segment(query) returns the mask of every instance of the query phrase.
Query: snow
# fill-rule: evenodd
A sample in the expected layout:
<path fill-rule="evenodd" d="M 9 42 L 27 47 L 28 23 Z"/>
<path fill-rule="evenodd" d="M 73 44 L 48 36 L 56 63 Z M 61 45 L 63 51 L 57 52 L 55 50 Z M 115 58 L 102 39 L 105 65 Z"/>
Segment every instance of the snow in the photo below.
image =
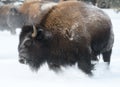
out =
<path fill-rule="evenodd" d="M 51 2 L 47 3 L 46 3 L 41 6 L 41 10 L 43 11 L 51 8 L 56 5 L 57 5 L 57 3 Z"/>
<path fill-rule="evenodd" d="M 20 29 L 17 29 L 17 34 L 15 35 L 11 35 L 10 32 L 4 31 L 0 31 L 0 87 L 81 87 L 119 87 L 120 85 L 120 45 L 119 47 L 120 42 L 119 37 L 120 39 L 120 30 L 119 32 L 120 26 L 120 13 L 115 13 L 113 10 L 109 9 L 104 9 L 104 10 L 110 17 L 112 21 L 115 35 L 115 40 L 111 62 L 111 64 L 109 68 L 108 67 L 107 68 L 105 62 L 104 64 L 101 58 L 100 61 L 95 67 L 94 74 L 94 76 L 93 77 L 89 77 L 86 75 L 80 70 L 75 66 L 63 68 L 63 71 L 61 72 L 56 73 L 48 69 L 48 68 L 47 64 L 44 64 L 38 72 L 32 72 L 30 68 L 26 65 L 20 64 L 18 61 L 18 55 L 17 46 L 19 42 L 19 35 Z"/>

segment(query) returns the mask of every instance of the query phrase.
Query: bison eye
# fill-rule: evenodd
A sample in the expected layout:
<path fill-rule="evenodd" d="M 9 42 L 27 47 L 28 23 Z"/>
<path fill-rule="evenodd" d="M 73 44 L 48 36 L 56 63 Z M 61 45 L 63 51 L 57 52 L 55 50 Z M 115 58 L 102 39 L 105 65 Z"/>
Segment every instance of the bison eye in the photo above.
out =
<path fill-rule="evenodd" d="M 42 40 L 44 38 L 44 34 L 43 31 L 39 30 L 37 36 L 37 40 Z"/>
<path fill-rule="evenodd" d="M 33 42 L 31 41 L 33 40 L 28 40 L 23 44 L 27 47 L 31 46 Z"/>

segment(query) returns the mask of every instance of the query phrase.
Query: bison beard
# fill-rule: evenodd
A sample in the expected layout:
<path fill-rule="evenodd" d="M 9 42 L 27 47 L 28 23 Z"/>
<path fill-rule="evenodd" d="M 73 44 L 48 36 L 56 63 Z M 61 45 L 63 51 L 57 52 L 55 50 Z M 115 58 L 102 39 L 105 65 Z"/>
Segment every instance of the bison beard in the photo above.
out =
<path fill-rule="evenodd" d="M 47 13 L 41 16 L 43 17 L 40 16 L 40 23 L 32 22 L 36 25 L 32 27 L 32 24 L 24 26 L 23 25 L 22 31 L 20 35 L 20 41 L 18 49 L 19 52 L 20 62 L 23 63 L 29 64 L 32 69 L 37 70 L 38 70 L 41 65 L 46 62 L 48 63 L 49 68 L 55 70 L 59 70 L 61 66 L 72 65 L 76 64 L 77 63 L 79 68 L 84 72 L 89 75 L 92 75 L 92 71 L 94 68 L 92 63 L 91 65 L 91 60 L 97 60 L 97 56 L 101 54 L 102 54 L 104 62 L 110 63 L 110 58 L 112 50 L 113 43 L 114 41 L 114 37 L 112 29 L 112 25 L 110 20 L 109 18 L 104 12 L 97 8 L 93 7 L 81 2 L 62 2 L 57 5 L 53 5 L 53 9 L 49 4 L 49 7 L 41 10 L 39 9 L 37 10 L 41 12 L 39 14 L 45 11 Z M 29 14 L 25 14 L 27 15 L 31 17 L 31 15 Z M 31 13 L 32 7 L 29 13 L 30 13 Z M 22 14 L 22 10 L 20 13 Z"/>

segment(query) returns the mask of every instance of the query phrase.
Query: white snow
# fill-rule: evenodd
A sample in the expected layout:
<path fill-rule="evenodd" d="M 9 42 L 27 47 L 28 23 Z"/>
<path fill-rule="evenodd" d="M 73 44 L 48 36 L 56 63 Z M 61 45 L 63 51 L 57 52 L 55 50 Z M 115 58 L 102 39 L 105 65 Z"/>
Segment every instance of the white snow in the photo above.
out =
<path fill-rule="evenodd" d="M 105 9 L 104 11 L 109 15 L 112 20 L 115 37 L 115 41 L 114 45 L 113 52 L 111 59 L 111 64 L 109 68 L 109 70 L 105 63 L 104 64 L 101 58 L 100 61 L 96 66 L 93 77 L 89 77 L 80 71 L 76 66 L 76 65 L 72 67 L 63 68 L 63 72 L 56 73 L 48 69 L 47 64 L 44 64 L 38 72 L 32 72 L 28 66 L 27 65 L 23 65 L 18 62 L 18 54 L 17 47 L 19 40 L 19 34 L 20 30 L 18 28 L 17 33 L 18 34 L 14 36 L 9 33 L 11 32 L 3 31 L 5 32 L 0 31 L 0 87 L 120 87 L 120 45 L 119 47 L 120 43 L 120 13 L 116 13 L 112 10 Z"/>

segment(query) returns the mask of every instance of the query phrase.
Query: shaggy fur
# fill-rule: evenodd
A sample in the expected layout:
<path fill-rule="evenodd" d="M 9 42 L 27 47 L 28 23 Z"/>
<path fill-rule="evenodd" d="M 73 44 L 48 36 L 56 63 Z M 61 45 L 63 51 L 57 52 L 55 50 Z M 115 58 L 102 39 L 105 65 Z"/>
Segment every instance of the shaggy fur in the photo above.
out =
<path fill-rule="evenodd" d="M 45 62 L 47 62 L 50 68 L 54 70 L 58 69 L 62 66 L 78 64 L 78 67 L 84 72 L 90 75 L 92 75 L 91 69 L 92 70 L 93 69 L 93 65 L 91 64 L 91 60 L 97 60 L 97 56 L 101 54 L 103 55 L 104 62 L 110 63 L 110 58 L 114 40 L 114 37 L 112 29 L 112 25 L 110 19 L 104 12 L 97 8 L 90 5 L 88 5 L 82 2 L 76 2 L 70 1 L 68 2 L 62 2 L 51 7 L 50 5 L 45 5 L 49 7 L 44 8 L 46 9 L 41 9 L 44 4 L 38 3 L 40 2 L 35 2 L 36 4 L 32 3 L 31 5 L 23 5 L 22 9 L 19 9 L 19 11 L 31 19 L 33 19 L 33 21 L 32 21 L 35 26 L 37 30 L 37 34 L 36 37 L 32 37 L 31 35 L 33 31 L 32 23 L 31 25 L 27 25 L 22 28 L 22 31 L 20 37 L 19 49 L 20 62 L 29 64 L 33 69 L 37 69 Z M 38 15 L 34 18 L 32 18 L 34 14 Z M 30 7 L 29 11 L 26 9 Z M 38 10 L 38 5 L 40 6 Z M 25 10 L 25 6 L 27 7 Z"/>

